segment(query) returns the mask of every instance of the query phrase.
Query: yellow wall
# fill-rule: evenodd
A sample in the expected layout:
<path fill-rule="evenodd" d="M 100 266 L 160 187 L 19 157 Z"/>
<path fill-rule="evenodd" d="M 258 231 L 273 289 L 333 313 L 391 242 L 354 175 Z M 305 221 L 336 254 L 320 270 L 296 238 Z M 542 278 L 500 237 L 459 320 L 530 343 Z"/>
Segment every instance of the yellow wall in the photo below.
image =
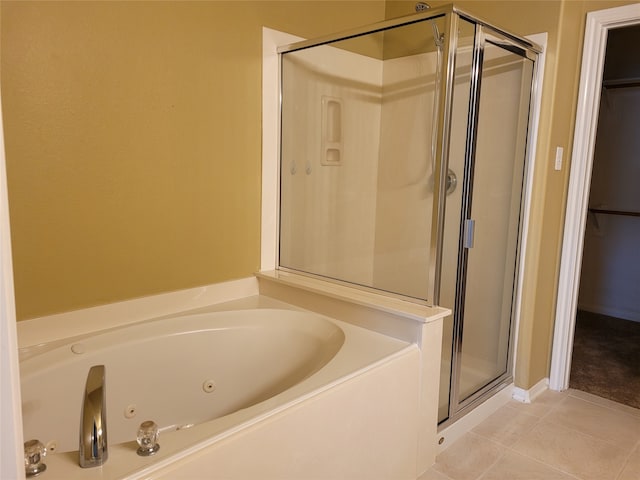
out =
<path fill-rule="evenodd" d="M 18 319 L 24 319 L 137 297 L 250 276 L 259 266 L 261 143 L 261 29 L 264 25 L 308 38 L 384 19 L 384 2 L 362 2 L 2 2 L 1 75 Z"/>

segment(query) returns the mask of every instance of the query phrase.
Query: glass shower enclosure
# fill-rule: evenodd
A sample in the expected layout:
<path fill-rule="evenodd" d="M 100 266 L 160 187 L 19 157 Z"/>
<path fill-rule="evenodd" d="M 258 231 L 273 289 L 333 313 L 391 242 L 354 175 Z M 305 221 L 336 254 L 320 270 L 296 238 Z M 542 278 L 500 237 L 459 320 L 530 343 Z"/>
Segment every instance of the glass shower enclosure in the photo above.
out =
<path fill-rule="evenodd" d="M 281 85 L 280 192 L 278 268 L 343 283 L 424 304 L 449 307 L 454 313 L 444 322 L 439 421 L 443 424 L 454 421 L 511 380 L 513 338 L 524 192 L 523 181 L 527 161 L 531 99 L 539 46 L 449 5 L 325 38 L 296 43 L 280 49 Z"/>

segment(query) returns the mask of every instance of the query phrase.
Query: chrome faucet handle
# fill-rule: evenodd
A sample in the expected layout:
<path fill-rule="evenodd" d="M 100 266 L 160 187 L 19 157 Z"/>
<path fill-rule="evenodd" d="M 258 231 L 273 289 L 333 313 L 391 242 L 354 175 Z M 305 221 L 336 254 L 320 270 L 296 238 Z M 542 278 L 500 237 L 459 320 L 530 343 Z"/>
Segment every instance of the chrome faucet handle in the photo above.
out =
<path fill-rule="evenodd" d="M 158 425 L 152 421 L 145 421 L 140 426 L 137 433 L 137 442 L 139 446 L 136 453 L 141 456 L 149 456 L 154 454 L 159 450 L 160 446 L 157 442 L 159 434 Z"/>
<path fill-rule="evenodd" d="M 32 477 L 38 475 L 46 470 L 46 466 L 42 461 L 46 454 L 46 448 L 44 444 L 37 439 L 33 439 L 24 443 L 24 449 L 25 469 L 26 477 Z"/>

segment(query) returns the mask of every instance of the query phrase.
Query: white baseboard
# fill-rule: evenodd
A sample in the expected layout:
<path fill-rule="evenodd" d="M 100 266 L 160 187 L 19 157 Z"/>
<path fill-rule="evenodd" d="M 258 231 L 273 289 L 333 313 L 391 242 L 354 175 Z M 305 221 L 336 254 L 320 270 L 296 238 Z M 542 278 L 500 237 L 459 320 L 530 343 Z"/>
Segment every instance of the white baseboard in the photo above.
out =
<path fill-rule="evenodd" d="M 534 385 L 534 386 L 527 390 L 518 387 L 514 387 L 512 393 L 512 398 L 517 401 L 524 403 L 530 403 L 537 397 L 549 388 L 549 378 L 544 378 Z"/>
<path fill-rule="evenodd" d="M 94 332 L 175 313 L 184 312 L 250 296 L 258 295 L 258 283 L 255 276 L 243 279 L 230 281 L 119 302 L 17 322 L 19 348 L 30 347 L 62 339 Z"/>

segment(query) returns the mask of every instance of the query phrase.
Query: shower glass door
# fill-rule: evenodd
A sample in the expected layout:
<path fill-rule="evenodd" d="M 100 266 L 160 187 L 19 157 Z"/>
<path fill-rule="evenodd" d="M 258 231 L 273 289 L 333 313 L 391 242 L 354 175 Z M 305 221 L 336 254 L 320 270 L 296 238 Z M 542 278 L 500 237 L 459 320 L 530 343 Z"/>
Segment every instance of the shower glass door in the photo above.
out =
<path fill-rule="evenodd" d="M 464 314 L 464 322 L 461 355 L 459 401 L 466 400 L 483 387 L 508 372 L 509 346 L 518 246 L 522 188 L 533 62 L 500 46 L 498 42 L 491 43 L 490 36 L 485 45 L 482 66 L 482 86 L 480 91 L 475 155 L 472 168 L 473 186 L 470 190 L 467 230 L 472 229 L 470 222 L 474 222 L 475 230 L 466 250 L 465 283 L 462 295 Z"/>
<path fill-rule="evenodd" d="M 467 118 L 456 120 L 456 102 L 454 97 L 452 137 L 466 124 L 463 190 L 458 197 L 450 200 L 456 204 L 445 219 L 445 252 L 450 256 L 457 254 L 457 271 L 443 272 L 443 288 L 440 303 L 453 309 L 454 313 L 450 323 L 453 351 L 449 365 L 443 362 L 442 378 L 451 378 L 448 405 L 440 408 L 440 421 L 459 415 L 499 384 L 511 382 L 511 344 L 519 247 L 523 185 L 534 61 L 527 57 L 527 52 L 487 28 L 475 25 L 473 54 L 478 70 L 460 67 L 456 69 L 455 95 L 469 102 L 471 108 L 457 110 Z M 449 167 L 462 162 L 462 155 L 452 154 Z M 472 54 L 468 48 L 460 53 L 460 59 Z M 461 27 L 461 32 L 468 31 L 467 39 L 473 30 Z"/>

